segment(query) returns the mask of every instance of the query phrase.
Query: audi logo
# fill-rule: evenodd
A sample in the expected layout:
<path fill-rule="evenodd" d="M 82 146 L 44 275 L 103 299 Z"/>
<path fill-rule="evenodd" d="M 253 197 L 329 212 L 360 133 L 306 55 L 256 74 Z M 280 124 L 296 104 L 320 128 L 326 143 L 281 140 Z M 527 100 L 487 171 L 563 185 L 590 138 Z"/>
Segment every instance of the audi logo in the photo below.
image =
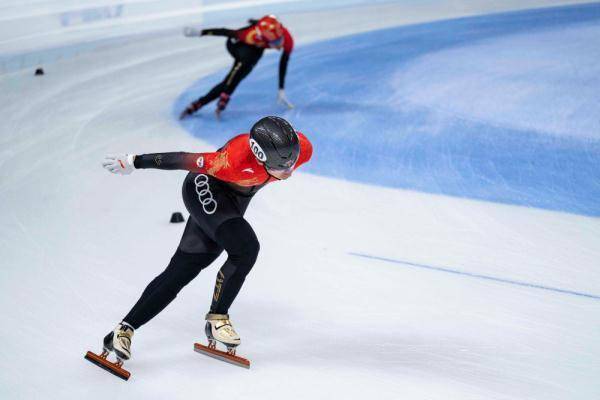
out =
<path fill-rule="evenodd" d="M 216 213 L 218 203 L 214 200 L 213 195 L 210 189 L 208 176 L 203 174 L 199 174 L 194 180 L 196 193 L 204 211 L 206 214 L 210 215 Z"/>

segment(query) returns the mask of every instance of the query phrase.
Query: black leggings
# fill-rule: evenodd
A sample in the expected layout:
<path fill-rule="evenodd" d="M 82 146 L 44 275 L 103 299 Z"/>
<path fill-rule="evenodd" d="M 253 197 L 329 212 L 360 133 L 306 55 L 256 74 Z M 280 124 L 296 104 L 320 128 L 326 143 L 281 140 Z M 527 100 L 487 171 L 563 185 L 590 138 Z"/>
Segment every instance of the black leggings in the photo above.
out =
<path fill-rule="evenodd" d="M 262 56 L 264 49 L 249 45 L 242 42 L 236 42 L 231 39 L 227 40 L 227 50 L 234 58 L 234 62 L 232 67 L 225 79 L 215 86 L 204 96 L 197 100 L 201 105 L 205 105 L 216 99 L 223 93 L 231 95 L 239 84 L 252 70 Z"/>
<path fill-rule="evenodd" d="M 188 174 L 184 183 L 183 194 L 185 203 L 190 215 L 179 246 L 166 269 L 150 282 L 137 302 L 123 320 L 137 329 L 152 319 L 174 300 L 180 290 L 196 277 L 200 271 L 208 266 L 225 250 L 229 257 L 218 272 L 210 308 L 210 313 L 227 314 L 231 305 L 236 297 L 255 262 L 259 251 L 259 242 L 252 228 L 243 216 L 251 197 L 240 196 L 214 178 L 196 174 Z M 213 203 L 207 204 L 209 192 L 216 204 L 215 211 L 211 208 Z"/>

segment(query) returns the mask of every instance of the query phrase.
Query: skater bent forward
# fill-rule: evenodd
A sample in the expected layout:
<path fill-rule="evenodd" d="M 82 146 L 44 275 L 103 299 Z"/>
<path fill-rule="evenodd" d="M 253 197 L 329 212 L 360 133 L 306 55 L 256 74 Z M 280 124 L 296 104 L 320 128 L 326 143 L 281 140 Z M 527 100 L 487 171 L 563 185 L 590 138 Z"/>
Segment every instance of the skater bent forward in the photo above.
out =
<path fill-rule="evenodd" d="M 279 81 L 278 102 L 290 108 L 294 106 L 288 101 L 284 90 L 287 67 L 294 44 L 293 39 L 286 27 L 282 25 L 274 15 L 267 15 L 258 20 L 250 20 L 250 25 L 236 30 L 221 28 L 215 28 L 199 30 L 188 26 L 184 30 L 184 35 L 188 37 L 203 36 L 227 36 L 226 48 L 234 60 L 232 68 L 223 81 L 216 85 L 204 96 L 199 98 L 193 102 L 181 113 L 180 118 L 182 119 L 193 114 L 202 107 L 218 98 L 216 113 L 218 118 L 226 107 L 231 96 L 239 83 L 249 74 L 260 59 L 265 49 L 273 49 L 282 50 L 279 66 Z"/>
<path fill-rule="evenodd" d="M 137 169 L 189 170 L 183 184 L 183 200 L 190 215 L 179 245 L 166 269 L 149 283 L 137 302 L 118 325 L 104 339 L 104 353 L 114 351 L 120 361 L 129 359 L 131 355 L 131 341 L 134 331 L 144 325 L 164 309 L 177 295 L 179 291 L 198 275 L 200 271 L 208 266 L 225 250 L 228 258 L 218 272 L 210 309 L 206 317 L 206 333 L 212 347 L 218 341 L 232 350 L 241 342 L 230 321 L 228 311 L 256 260 L 259 250 L 259 242 L 254 230 L 243 216 L 254 194 L 268 183 L 289 178 L 294 170 L 309 160 L 312 154 L 312 145 L 302 133 L 296 132 L 286 120 L 278 117 L 264 117 L 255 124 L 249 134 L 241 134 L 233 138 L 216 152 L 202 153 L 163 153 L 107 157 L 102 165 L 112 173 L 128 174 Z"/>

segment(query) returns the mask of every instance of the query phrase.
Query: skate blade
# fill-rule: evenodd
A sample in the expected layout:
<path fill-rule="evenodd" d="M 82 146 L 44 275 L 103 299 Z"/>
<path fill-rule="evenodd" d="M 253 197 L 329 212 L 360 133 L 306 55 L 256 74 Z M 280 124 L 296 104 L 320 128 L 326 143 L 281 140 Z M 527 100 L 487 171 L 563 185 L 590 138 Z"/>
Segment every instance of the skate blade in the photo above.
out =
<path fill-rule="evenodd" d="M 226 352 L 216 349 L 212 349 L 207 346 L 198 343 L 194 343 L 194 351 L 222 361 L 223 361 L 245 368 L 250 369 L 250 361 L 242 357 L 231 355 Z"/>
<path fill-rule="evenodd" d="M 122 379 L 127 381 L 130 377 L 130 372 L 122 368 L 115 363 L 109 361 L 105 358 L 90 351 L 88 351 L 84 358 L 94 364 L 105 370 L 110 373 Z"/>

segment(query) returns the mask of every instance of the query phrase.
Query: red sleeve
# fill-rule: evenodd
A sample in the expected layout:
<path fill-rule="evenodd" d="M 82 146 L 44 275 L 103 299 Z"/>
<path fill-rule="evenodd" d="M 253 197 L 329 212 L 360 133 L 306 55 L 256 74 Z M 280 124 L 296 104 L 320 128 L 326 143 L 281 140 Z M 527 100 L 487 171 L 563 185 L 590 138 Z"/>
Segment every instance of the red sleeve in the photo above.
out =
<path fill-rule="evenodd" d="M 297 162 L 295 166 L 295 169 L 307 162 L 311 159 L 313 152 L 313 148 L 311 143 L 305 135 L 301 132 L 297 132 L 299 138 L 300 144 L 300 154 Z"/>
<path fill-rule="evenodd" d="M 283 27 L 284 42 L 283 45 L 283 52 L 288 53 L 288 54 L 292 52 L 294 45 L 294 41 L 292 36 L 288 30 L 286 29 L 288 28 Z"/>

